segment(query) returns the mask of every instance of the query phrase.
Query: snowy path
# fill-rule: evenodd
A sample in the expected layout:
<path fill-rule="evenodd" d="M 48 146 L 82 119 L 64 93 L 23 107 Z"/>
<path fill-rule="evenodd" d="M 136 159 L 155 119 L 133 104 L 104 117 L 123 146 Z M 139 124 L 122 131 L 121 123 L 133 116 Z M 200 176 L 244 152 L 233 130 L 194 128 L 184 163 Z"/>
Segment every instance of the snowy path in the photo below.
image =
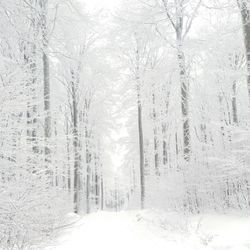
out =
<path fill-rule="evenodd" d="M 140 212 L 125 212 L 115 213 L 103 212 L 85 216 L 80 220 L 71 228 L 67 229 L 63 235 L 59 238 L 54 247 L 48 248 L 48 250 L 116 250 L 137 250 L 141 249 L 146 250 L 185 250 L 250 250 L 250 238 L 249 234 L 250 228 L 250 220 L 245 218 L 237 218 L 225 216 L 208 216 L 204 222 L 206 227 L 198 230 L 193 226 L 185 228 L 186 223 L 181 216 L 168 216 L 164 218 L 164 214 L 143 214 L 143 220 Z M 164 221 L 168 224 L 162 225 L 160 221 Z M 197 221 L 193 220 L 197 226 Z"/>
<path fill-rule="evenodd" d="M 164 239 L 158 237 L 148 229 L 136 222 L 136 218 L 134 218 L 127 213 L 123 212 L 119 213 L 110 213 L 106 212 L 87 216 L 77 224 L 73 231 L 67 233 L 67 236 L 62 239 L 59 246 L 54 249 L 59 250 L 83 250 L 81 249 L 96 250 L 104 249 L 113 250 L 128 250 L 139 249 L 150 250 L 154 249 L 161 250 L 166 250 L 166 246 L 169 246 Z"/>

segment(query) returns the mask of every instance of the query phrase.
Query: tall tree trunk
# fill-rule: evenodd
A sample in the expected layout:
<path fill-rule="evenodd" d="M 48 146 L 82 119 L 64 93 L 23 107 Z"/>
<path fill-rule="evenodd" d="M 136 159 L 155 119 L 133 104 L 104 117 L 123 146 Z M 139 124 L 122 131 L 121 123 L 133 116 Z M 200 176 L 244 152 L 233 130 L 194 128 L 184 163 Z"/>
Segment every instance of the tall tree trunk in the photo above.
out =
<path fill-rule="evenodd" d="M 177 56 L 179 71 L 180 82 L 181 94 L 181 108 L 183 124 L 183 157 L 186 162 L 190 162 L 191 148 L 191 144 L 190 125 L 189 118 L 190 120 L 189 109 L 189 81 L 186 68 L 185 56 L 183 48 L 183 44 L 185 37 L 189 31 L 192 25 L 193 20 L 200 5 L 202 1 L 199 1 L 197 5 L 188 22 L 185 22 L 186 17 L 185 10 L 185 5 L 184 7 L 186 1 L 180 0 L 174 0 L 175 15 L 174 19 L 169 11 L 168 0 L 162 0 L 163 6 L 166 13 L 167 17 L 175 32 L 176 36 L 176 42 Z"/>
<path fill-rule="evenodd" d="M 153 127 L 154 141 L 154 156 L 155 172 L 156 176 L 160 176 L 159 161 L 159 141 L 158 136 L 157 121 L 156 104 L 156 99 L 155 94 L 154 92 L 152 96 L 153 112 L 153 123 L 154 129 Z"/>
<path fill-rule="evenodd" d="M 190 131 L 189 112 L 189 92 L 188 79 L 186 71 L 185 58 L 184 52 L 183 52 L 181 43 L 182 42 L 178 41 L 178 61 L 180 78 L 181 90 L 181 105 L 183 124 L 183 131 L 184 153 L 184 159 L 188 162 L 190 161 L 191 145 Z"/>
<path fill-rule="evenodd" d="M 72 69 L 71 71 L 72 79 L 71 83 L 72 99 L 72 110 L 73 130 L 73 134 L 74 138 L 73 138 L 74 158 L 74 211 L 75 213 L 79 213 L 80 206 L 79 202 L 80 182 L 80 163 L 79 144 L 78 125 L 78 103 L 76 93 L 76 81 L 77 81 L 75 73 Z"/>
<path fill-rule="evenodd" d="M 27 139 L 28 143 L 31 147 L 34 154 L 38 154 L 37 130 L 37 100 L 36 91 L 37 85 L 36 66 L 36 62 L 31 60 L 34 60 L 32 59 L 28 59 L 28 63 L 30 68 L 30 72 L 28 74 L 32 75 L 28 81 L 27 86 L 29 93 L 28 92 L 29 97 L 28 98 L 30 99 L 27 104 Z"/>
<path fill-rule="evenodd" d="M 50 158 L 51 151 L 48 145 L 49 144 L 49 140 L 51 137 L 51 119 L 50 100 L 50 86 L 49 67 L 49 60 L 47 55 L 45 54 L 47 53 L 43 53 L 43 57 L 44 73 L 44 106 L 45 120 L 44 124 L 45 136 L 46 143 L 45 152 L 45 159 L 48 164 L 51 161 Z"/>
<path fill-rule="evenodd" d="M 91 185 L 90 181 L 91 177 L 90 174 L 91 176 L 91 169 L 88 163 L 87 168 L 86 184 L 86 213 L 89 214 L 90 212 L 90 198 L 91 188 L 90 184 Z M 88 154 L 87 158 L 89 159 L 86 161 L 90 162 L 89 156 L 90 157 Z"/>
<path fill-rule="evenodd" d="M 140 192 L 141 204 L 141 209 L 144 209 L 145 205 L 145 169 L 144 148 L 144 141 L 143 128 L 142 111 L 141 90 L 141 77 L 140 73 L 141 69 L 140 60 L 140 49 L 139 42 L 136 32 L 135 35 L 136 46 L 137 46 L 135 57 L 136 59 L 136 65 L 135 70 L 136 74 L 135 76 L 135 80 L 137 95 L 137 109 L 138 127 L 139 145 L 140 163 L 139 161 L 140 167 L 140 188 L 141 194 Z"/>
<path fill-rule="evenodd" d="M 38 86 L 37 73 L 37 59 L 36 61 L 37 53 L 37 35 L 39 27 L 37 23 L 37 18 L 32 7 L 30 7 L 31 17 L 30 30 L 30 37 L 27 38 L 27 41 L 24 41 L 23 54 L 24 52 L 24 62 L 26 67 L 27 77 L 27 81 L 26 86 L 28 91 L 27 96 L 28 96 L 27 109 L 26 118 L 27 116 L 27 143 L 31 150 L 27 158 L 28 163 L 31 164 L 32 172 L 35 173 L 36 171 L 37 160 L 36 159 L 39 152 L 38 148 L 37 129 L 38 126 L 37 121 L 38 112 L 37 107 L 37 90 Z"/>
<path fill-rule="evenodd" d="M 223 97 L 221 93 L 220 93 L 218 97 L 219 101 L 219 106 L 220 110 L 219 108 L 220 114 L 220 126 L 222 142 L 222 147 L 224 151 L 226 147 L 225 142 L 226 133 L 225 130 L 225 124 L 226 124 L 224 112 L 223 105 Z"/>
<path fill-rule="evenodd" d="M 104 197 L 105 199 L 104 194 L 104 186 L 103 175 L 101 175 L 100 179 L 101 177 L 100 183 L 101 181 L 101 188 L 100 186 L 101 190 L 101 210 L 104 210 Z"/>
<path fill-rule="evenodd" d="M 85 99 L 84 113 L 85 115 L 84 121 L 85 125 L 85 146 L 86 150 L 85 155 L 86 153 L 86 167 L 87 167 L 86 171 L 87 176 L 86 177 L 86 212 L 87 214 L 90 213 L 91 208 L 90 206 L 90 202 L 91 184 L 91 167 L 90 165 L 92 161 L 92 156 L 90 146 L 90 141 L 91 133 L 89 130 L 89 121 L 88 114 L 90 106 L 90 100 Z"/>
<path fill-rule="evenodd" d="M 139 143 L 140 161 L 140 178 L 141 196 L 141 208 L 143 209 L 145 205 L 145 179 L 144 162 L 144 142 L 143 135 L 142 118 L 142 107 L 140 99 L 140 95 L 138 95 L 138 123 L 139 139 Z"/>
<path fill-rule="evenodd" d="M 45 162 L 48 174 L 50 175 L 50 179 L 52 175 L 51 170 L 49 170 L 51 162 L 51 150 L 49 144 L 50 144 L 51 132 L 51 117 L 50 96 L 50 66 L 48 54 L 48 44 L 49 46 L 48 35 L 47 19 L 48 11 L 48 0 L 40 0 L 41 16 L 42 41 L 43 45 L 42 59 L 43 63 L 43 77 L 44 85 L 43 83 L 44 91 L 44 125 L 45 147 Z"/>
<path fill-rule="evenodd" d="M 242 20 L 243 30 L 245 49 L 246 54 L 247 70 L 247 84 L 248 90 L 249 106 L 250 104 L 250 15 L 250 9 L 249 0 L 237 0 L 238 5 L 240 9 Z"/>
<path fill-rule="evenodd" d="M 66 140 L 67 156 L 67 174 L 66 172 L 67 176 L 67 188 L 70 195 L 71 193 L 71 168 L 70 159 L 71 161 L 70 152 L 70 145 L 69 130 L 69 126 L 67 118 L 65 119 L 66 125 Z"/>
<path fill-rule="evenodd" d="M 100 205 L 100 172 L 99 159 L 98 152 L 96 152 L 94 153 L 95 157 L 94 156 L 95 160 L 95 199 L 96 209 L 98 209 L 99 211 Z"/>
<path fill-rule="evenodd" d="M 167 169 L 167 165 L 169 160 L 168 157 L 168 152 L 167 135 L 167 124 L 165 120 L 161 125 L 162 131 L 162 154 L 162 162 L 165 170 Z M 163 93 L 166 93 L 166 99 L 164 99 L 164 103 L 163 110 L 164 111 L 163 113 L 165 116 L 166 117 L 168 116 L 169 104 L 170 93 L 170 89 L 167 90 L 167 87 L 164 86 L 163 89 Z"/>

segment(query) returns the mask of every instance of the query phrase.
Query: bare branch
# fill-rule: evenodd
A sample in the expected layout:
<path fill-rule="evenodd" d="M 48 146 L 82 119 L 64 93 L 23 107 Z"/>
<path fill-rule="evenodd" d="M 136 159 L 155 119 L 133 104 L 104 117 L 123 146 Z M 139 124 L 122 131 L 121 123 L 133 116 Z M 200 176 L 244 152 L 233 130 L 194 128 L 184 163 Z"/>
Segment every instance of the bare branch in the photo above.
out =
<path fill-rule="evenodd" d="M 174 22 L 168 10 L 168 8 L 167 4 L 165 0 L 162 0 L 162 2 L 164 6 L 165 12 L 167 16 L 167 17 L 171 23 L 174 29 L 177 30 L 176 24 Z"/>
<path fill-rule="evenodd" d="M 202 2 L 202 0 L 199 0 L 199 1 L 189 21 L 187 25 L 187 27 L 183 36 L 184 39 L 188 33 L 189 32 L 191 27 L 192 27 L 193 22 L 199 8 Z"/>
<path fill-rule="evenodd" d="M 155 29 L 159 36 L 172 47 L 175 48 L 177 47 L 173 45 L 161 32 L 158 28 L 157 23 L 155 26 Z"/>

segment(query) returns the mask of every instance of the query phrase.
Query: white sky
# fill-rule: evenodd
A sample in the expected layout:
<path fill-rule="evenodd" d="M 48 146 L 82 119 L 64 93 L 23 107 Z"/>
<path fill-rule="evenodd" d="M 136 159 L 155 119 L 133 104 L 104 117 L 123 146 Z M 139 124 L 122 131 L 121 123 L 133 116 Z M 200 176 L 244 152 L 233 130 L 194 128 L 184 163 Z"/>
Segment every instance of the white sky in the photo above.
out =
<path fill-rule="evenodd" d="M 98 9 L 102 8 L 113 9 L 119 2 L 119 0 L 83 0 L 81 1 L 85 2 L 87 6 L 91 9 Z"/>

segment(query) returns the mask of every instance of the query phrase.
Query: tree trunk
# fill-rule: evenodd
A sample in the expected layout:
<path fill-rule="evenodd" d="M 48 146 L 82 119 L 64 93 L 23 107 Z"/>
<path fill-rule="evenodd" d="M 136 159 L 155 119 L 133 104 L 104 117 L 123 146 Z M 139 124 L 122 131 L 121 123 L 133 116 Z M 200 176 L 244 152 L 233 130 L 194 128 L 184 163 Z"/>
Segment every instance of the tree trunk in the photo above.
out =
<path fill-rule="evenodd" d="M 163 123 L 162 126 L 162 133 L 163 139 L 162 144 L 163 156 L 162 160 L 163 164 L 165 167 L 165 169 L 168 163 L 168 150 L 167 145 L 166 130 L 166 124 Z"/>
<path fill-rule="evenodd" d="M 178 61 L 180 78 L 181 90 L 181 105 L 183 124 L 183 135 L 184 149 L 183 151 L 184 155 L 184 159 L 188 162 L 190 161 L 191 145 L 190 131 L 189 114 L 189 91 L 188 80 L 186 72 L 185 57 L 182 48 L 181 42 L 178 42 Z"/>
<path fill-rule="evenodd" d="M 96 209 L 100 210 L 99 209 L 100 195 L 100 194 L 99 177 L 99 161 L 96 151 L 95 154 L 95 201 Z"/>
<path fill-rule="evenodd" d="M 48 54 L 48 42 L 49 44 L 48 37 L 47 17 L 48 13 L 48 0 L 40 0 L 41 14 L 41 21 L 42 37 L 43 49 L 42 56 L 43 64 L 44 96 L 44 125 L 45 147 L 45 162 L 47 171 L 51 179 L 51 171 L 49 170 L 51 162 L 51 150 L 49 145 L 51 136 L 51 118 L 50 97 L 50 66 Z"/>
<path fill-rule="evenodd" d="M 141 195 L 141 208 L 144 209 L 145 203 L 145 180 L 144 163 L 144 142 L 143 135 L 142 118 L 142 108 L 141 103 L 139 98 L 138 100 L 138 122 L 139 138 L 139 142 L 140 160 L 140 177 Z"/>
<path fill-rule="evenodd" d="M 248 5 L 249 1 L 247 0 L 237 0 L 238 5 L 240 9 L 242 20 L 243 30 L 245 49 L 246 54 L 247 70 L 247 83 L 248 91 L 249 105 L 250 103 L 250 19 L 249 14 L 250 16 L 250 10 Z"/>
<path fill-rule="evenodd" d="M 38 116 L 37 107 L 37 89 L 38 85 L 37 78 L 37 65 L 36 58 L 37 50 L 36 45 L 29 42 L 24 42 L 25 44 L 23 49 L 24 53 L 24 62 L 26 67 L 27 75 L 27 81 L 26 86 L 28 91 L 27 95 L 28 97 L 26 117 L 27 117 L 27 141 L 29 149 L 31 149 L 27 158 L 28 163 L 32 165 L 32 172 L 35 173 L 36 171 L 36 157 L 39 152 L 38 148 L 37 131 L 37 114 Z M 35 32 L 34 30 L 38 27 L 34 27 L 34 24 L 31 24 L 31 30 L 34 34 Z M 32 37 L 34 40 L 36 38 Z"/>
<path fill-rule="evenodd" d="M 101 210 L 104 210 L 104 186 L 103 179 L 103 175 L 101 175 L 100 179 L 101 177 L 100 183 L 101 181 L 101 188 L 100 186 L 101 190 Z"/>
<path fill-rule="evenodd" d="M 71 73 L 72 77 L 71 87 L 72 95 L 72 106 L 73 130 L 73 134 L 74 138 L 73 138 L 74 158 L 74 211 L 75 213 L 79 213 L 79 208 L 80 208 L 79 204 L 80 180 L 79 174 L 80 176 L 80 158 L 79 149 L 78 120 L 78 109 L 77 105 L 76 88 L 76 79 L 74 71 L 72 69 Z"/>
<path fill-rule="evenodd" d="M 67 176 L 67 188 L 70 195 L 71 193 L 71 168 L 70 159 L 71 161 L 70 152 L 70 145 L 69 130 L 69 126 L 67 118 L 65 119 L 66 125 L 66 140 L 67 156 L 67 174 L 66 172 Z"/>
<path fill-rule="evenodd" d="M 162 162 L 166 171 L 169 158 L 168 160 L 168 152 L 167 135 L 167 124 L 164 120 L 161 125 L 162 131 Z M 169 104 L 170 90 L 166 90 L 166 88 L 164 85 L 163 89 L 163 93 L 166 93 L 166 99 L 164 101 L 165 105 L 165 109 L 163 115 L 164 113 L 166 117 L 168 116 Z"/>
<path fill-rule="evenodd" d="M 85 126 L 85 141 L 86 153 L 85 151 L 86 157 L 86 164 L 87 170 L 86 175 L 87 173 L 86 180 L 86 212 L 87 214 L 90 213 L 91 208 L 90 205 L 91 182 L 91 167 L 90 165 L 92 161 L 92 156 L 90 146 L 90 141 L 91 133 L 89 130 L 89 121 L 88 114 L 90 106 L 90 100 L 85 99 L 85 111 L 84 109 L 85 114 L 85 120 L 84 118 Z"/>
<path fill-rule="evenodd" d="M 90 198 L 91 186 L 90 188 L 91 169 L 88 163 L 87 167 L 86 186 L 86 213 L 89 214 L 90 212 Z M 89 157 L 90 156 L 86 156 L 88 157 L 88 160 L 86 161 L 90 162 Z"/>
<path fill-rule="evenodd" d="M 157 121 L 156 104 L 156 99 L 155 94 L 154 92 L 152 96 L 153 112 L 153 123 L 154 129 L 153 127 L 154 139 L 154 156 L 155 172 L 156 176 L 160 176 L 159 161 L 159 141 L 158 136 Z"/>
<path fill-rule="evenodd" d="M 238 125 L 238 118 L 237 105 L 236 90 L 237 85 L 236 84 L 236 80 L 233 84 L 233 92 L 232 103 L 232 107 L 233 119 L 234 125 Z"/>
<path fill-rule="evenodd" d="M 138 127 L 139 145 L 140 163 L 139 161 L 140 167 L 140 178 L 141 204 L 141 209 L 144 209 L 145 203 L 145 168 L 144 149 L 144 145 L 143 128 L 142 111 L 141 90 L 141 85 L 140 66 L 141 68 L 140 61 L 140 51 L 139 44 L 136 32 L 135 34 L 136 45 L 137 47 L 135 57 L 136 58 L 136 62 L 135 73 L 136 73 L 135 77 L 135 81 L 137 93 L 137 109 Z"/>
<path fill-rule="evenodd" d="M 49 141 L 51 137 L 51 119 L 50 100 L 50 89 L 49 70 L 49 61 L 48 56 L 44 53 L 43 54 L 44 75 L 44 108 L 45 120 L 44 124 L 45 144 L 45 160 L 48 165 L 51 161 L 51 155 L 50 157 L 51 151 L 49 145 Z"/>
<path fill-rule="evenodd" d="M 176 42 L 177 56 L 179 71 L 180 82 L 181 94 L 181 107 L 183 127 L 183 157 L 186 162 L 190 162 L 191 146 L 190 127 L 189 118 L 190 120 L 189 113 L 189 80 L 187 74 L 186 68 L 185 55 L 183 49 L 183 43 L 186 35 L 189 31 L 191 27 L 192 23 L 192 19 L 193 19 L 200 4 L 200 2 L 196 7 L 196 9 L 193 15 L 189 21 L 189 26 L 185 21 L 186 17 L 184 11 L 185 13 L 185 4 L 183 0 L 178 0 L 174 1 L 175 17 L 173 18 L 170 13 L 168 8 L 168 4 L 166 0 L 162 0 L 164 7 L 164 9 L 171 24 L 174 29 L 176 37 Z"/>

